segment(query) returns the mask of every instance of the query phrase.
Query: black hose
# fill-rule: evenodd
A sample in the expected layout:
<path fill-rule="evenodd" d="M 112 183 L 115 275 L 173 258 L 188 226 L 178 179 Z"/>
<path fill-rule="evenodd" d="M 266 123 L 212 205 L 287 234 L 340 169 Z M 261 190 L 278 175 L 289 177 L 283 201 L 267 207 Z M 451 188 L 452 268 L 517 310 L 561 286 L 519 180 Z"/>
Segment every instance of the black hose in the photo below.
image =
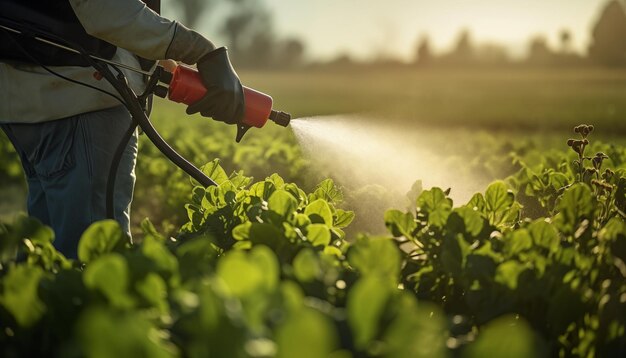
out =
<path fill-rule="evenodd" d="M 130 126 L 120 141 L 113 156 L 108 175 L 106 187 L 106 216 L 111 219 L 115 219 L 114 200 L 114 192 L 117 173 L 121 159 L 130 140 L 134 134 L 138 124 L 134 117 Z"/>
<path fill-rule="evenodd" d="M 136 96 L 127 84 L 125 78 L 121 73 L 117 79 L 106 66 L 98 66 L 102 69 L 98 69 L 118 92 L 124 101 L 126 107 L 135 121 L 136 121 L 146 135 L 153 143 L 167 158 L 201 184 L 205 187 L 210 186 L 217 185 L 213 180 L 175 151 L 160 135 L 154 127 L 143 110 Z"/>

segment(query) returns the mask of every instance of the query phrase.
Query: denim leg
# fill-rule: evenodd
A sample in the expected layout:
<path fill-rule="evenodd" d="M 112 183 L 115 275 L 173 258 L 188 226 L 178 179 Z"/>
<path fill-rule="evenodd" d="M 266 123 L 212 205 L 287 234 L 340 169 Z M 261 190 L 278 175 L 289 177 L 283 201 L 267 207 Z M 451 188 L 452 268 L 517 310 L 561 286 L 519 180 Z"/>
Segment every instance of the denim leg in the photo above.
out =
<path fill-rule="evenodd" d="M 130 116 L 124 107 L 116 107 L 100 111 L 92 112 L 54 121 L 37 124 L 18 124 L 2 125 L 6 132 L 5 126 L 13 133 L 12 140 L 17 150 L 22 153 L 29 165 L 23 167 L 27 173 L 32 169 L 32 179 L 29 175 L 29 214 L 49 223 L 55 231 L 55 247 L 69 258 L 77 258 L 77 247 L 80 236 L 92 222 L 106 218 L 105 204 L 106 184 L 112 157 L 123 135 L 131 124 Z M 135 182 L 134 169 L 137 151 L 136 132 L 127 147 L 119 165 L 115 194 L 115 217 L 129 234 L 129 225 L 130 204 Z M 44 211 L 43 197 L 47 208 L 48 219 Z"/>
<path fill-rule="evenodd" d="M 39 179 L 35 176 L 31 177 L 27 177 L 28 192 L 27 203 L 27 208 L 29 215 L 37 218 L 44 224 L 50 226 L 51 222 L 49 217 L 46 196 L 41 183 Z"/>
<path fill-rule="evenodd" d="M 112 158 L 124 134 L 128 129 L 131 123 L 131 116 L 124 107 L 116 107 L 107 110 L 83 114 L 79 123 L 79 132 L 84 136 L 83 140 L 79 140 L 79 143 L 89 143 L 85 148 L 86 162 L 90 162 L 93 189 L 92 206 L 96 208 L 94 220 L 100 220 L 106 218 L 106 187 Z M 114 212 L 115 218 L 120 224 L 125 232 L 130 236 L 130 209 L 135 183 L 135 168 L 138 148 L 137 143 L 137 134 L 136 130 L 127 145 L 118 165 L 115 184 L 114 199 Z"/>

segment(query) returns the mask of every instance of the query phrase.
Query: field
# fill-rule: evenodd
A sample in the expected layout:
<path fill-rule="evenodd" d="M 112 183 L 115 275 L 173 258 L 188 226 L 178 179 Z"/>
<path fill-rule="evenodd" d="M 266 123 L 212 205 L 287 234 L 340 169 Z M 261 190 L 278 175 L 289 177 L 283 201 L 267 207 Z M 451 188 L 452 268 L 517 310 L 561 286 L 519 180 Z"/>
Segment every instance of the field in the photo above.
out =
<path fill-rule="evenodd" d="M 276 108 L 327 126 L 313 144 L 276 125 L 251 130 L 240 145 L 234 142 L 234 128 L 196 116 L 186 117 L 182 106 L 159 100 L 152 119 L 166 140 L 221 184 L 216 188 L 199 188 L 170 164 L 142 135 L 133 213 L 134 244 L 124 237 L 115 222 L 106 221 L 93 225 L 81 239 L 78 262 L 67 260 L 52 248 L 53 233 L 30 219 L 13 214 L 22 207 L 24 186 L 17 160 L 4 136 L 0 140 L 1 217 L 0 236 L 0 352 L 6 357 L 54 352 L 58 356 L 164 356 L 345 357 L 626 356 L 626 221 L 626 70 L 581 68 L 474 70 L 419 69 L 407 67 L 240 73 L 244 83 L 274 96 Z M 16 250 L 28 259 L 20 264 L 13 260 Z"/>

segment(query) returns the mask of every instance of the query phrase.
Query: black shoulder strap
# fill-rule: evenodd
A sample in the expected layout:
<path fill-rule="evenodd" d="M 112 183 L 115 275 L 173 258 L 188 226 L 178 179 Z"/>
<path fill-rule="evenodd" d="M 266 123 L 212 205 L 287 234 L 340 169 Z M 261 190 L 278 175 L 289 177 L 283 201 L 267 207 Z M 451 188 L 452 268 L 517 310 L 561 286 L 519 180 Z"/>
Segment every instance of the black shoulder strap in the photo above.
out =
<path fill-rule="evenodd" d="M 109 43 L 88 35 L 76 16 L 68 0 L 0 0 L 0 22 L 26 32 L 40 32 L 49 33 L 66 40 L 70 43 L 79 45 L 87 52 L 103 58 L 110 59 L 115 55 L 116 47 Z M 0 30 L 0 60 L 6 60 L 33 63 L 33 57 L 41 64 L 52 66 L 89 66 L 88 62 L 81 56 L 40 42 L 26 36 L 15 35 L 5 30 Z M 161 0 L 142 0 L 148 7 L 157 13 L 160 13 Z M 141 62 L 142 67 L 149 68 L 153 64 Z"/>
<path fill-rule="evenodd" d="M 23 32 L 27 35 L 18 35 L 4 30 L 0 30 L 0 59 L 5 60 L 33 63 L 33 57 L 40 64 L 55 66 L 89 66 L 88 62 L 80 55 L 42 43 L 33 39 L 31 35 L 52 34 L 49 39 L 57 43 L 57 38 L 64 39 L 69 44 L 77 44 L 87 52 L 103 58 L 111 59 L 115 53 L 116 46 L 91 36 L 87 33 L 77 18 L 68 0 L 0 0 L 0 23 Z"/>
<path fill-rule="evenodd" d="M 149 8 L 158 14 L 160 14 L 161 10 L 161 0 L 142 0 Z"/>

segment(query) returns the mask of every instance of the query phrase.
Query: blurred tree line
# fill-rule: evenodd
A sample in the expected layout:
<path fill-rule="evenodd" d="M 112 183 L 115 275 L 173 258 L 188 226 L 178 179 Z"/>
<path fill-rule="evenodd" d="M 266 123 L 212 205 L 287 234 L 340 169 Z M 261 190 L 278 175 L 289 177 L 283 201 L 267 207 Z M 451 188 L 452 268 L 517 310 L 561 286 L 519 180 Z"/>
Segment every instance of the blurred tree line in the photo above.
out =
<path fill-rule="evenodd" d="M 282 68 L 291 68 L 301 66 L 304 60 L 305 46 L 301 40 L 296 38 L 279 38 L 274 31 L 272 15 L 265 6 L 262 0 L 179 0 L 173 3 L 179 8 L 183 23 L 192 28 L 197 28 L 202 17 L 207 11 L 219 5 L 227 13 L 223 21 L 219 26 L 218 30 L 226 39 L 232 61 L 236 67 Z"/>
<path fill-rule="evenodd" d="M 540 35 L 532 37 L 528 42 L 526 54 L 522 60 L 511 58 L 505 46 L 495 43 L 480 44 L 475 42 L 469 30 L 462 30 L 453 48 L 445 53 L 437 54 L 433 52 L 431 42 L 427 35 L 421 36 L 415 48 L 414 63 L 420 66 L 442 65 L 447 66 L 493 66 L 519 64 L 534 66 L 560 66 L 593 64 L 607 66 L 626 66 L 626 8 L 623 0 L 610 0 L 603 8 L 592 30 L 591 42 L 585 55 L 574 52 L 572 34 L 567 28 L 558 32 L 558 46 L 552 46 L 547 37 Z M 218 5 L 225 9 L 226 14 L 218 26 L 218 30 L 226 39 L 233 62 L 239 67 L 280 68 L 292 68 L 304 65 L 305 44 L 299 38 L 279 38 L 273 28 L 273 17 L 262 0 L 180 0 L 173 3 L 179 8 L 184 23 L 195 29 L 204 14 Z M 340 54 L 337 58 L 326 65 L 346 67 L 356 65 L 348 54 Z M 387 58 L 378 61 L 378 65 L 399 65 L 400 61 Z"/>
<path fill-rule="evenodd" d="M 572 46 L 572 33 L 567 29 L 561 30 L 558 34 L 559 46 L 555 47 L 550 46 L 547 38 L 541 35 L 532 37 L 528 44 L 525 58 L 520 62 L 523 64 L 537 66 L 555 66 L 592 64 L 606 66 L 626 66 L 626 8 L 623 1 L 610 0 L 603 8 L 592 30 L 591 41 L 586 56 L 576 53 Z M 416 64 L 424 66 L 437 64 L 444 65 L 484 65 L 489 66 L 510 64 L 514 62 L 508 54 L 504 46 L 496 44 L 486 44 L 476 45 L 471 36 L 470 30 L 462 30 L 452 50 L 439 56 L 433 54 L 428 36 L 424 35 L 419 39 L 416 47 L 414 59 Z"/>

